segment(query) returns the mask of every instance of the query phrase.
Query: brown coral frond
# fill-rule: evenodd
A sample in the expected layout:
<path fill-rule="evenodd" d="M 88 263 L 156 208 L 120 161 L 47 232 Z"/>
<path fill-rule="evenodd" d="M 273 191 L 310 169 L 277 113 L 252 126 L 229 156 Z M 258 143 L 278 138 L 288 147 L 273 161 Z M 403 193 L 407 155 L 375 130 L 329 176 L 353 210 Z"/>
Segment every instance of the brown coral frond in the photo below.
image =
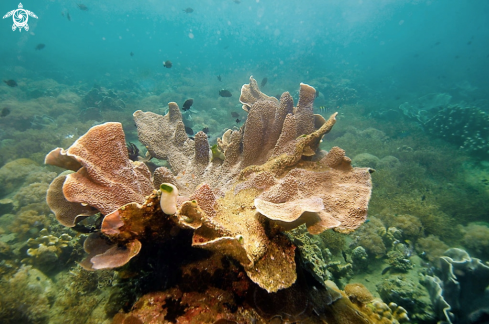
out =
<path fill-rule="evenodd" d="M 81 203 L 71 202 L 67 200 L 63 194 L 63 186 L 67 176 L 63 174 L 54 179 L 47 190 L 46 201 L 49 207 L 53 212 L 57 220 L 63 225 L 69 227 L 75 227 L 78 217 L 91 216 L 97 213 L 97 210 L 89 206 L 85 206 Z"/>

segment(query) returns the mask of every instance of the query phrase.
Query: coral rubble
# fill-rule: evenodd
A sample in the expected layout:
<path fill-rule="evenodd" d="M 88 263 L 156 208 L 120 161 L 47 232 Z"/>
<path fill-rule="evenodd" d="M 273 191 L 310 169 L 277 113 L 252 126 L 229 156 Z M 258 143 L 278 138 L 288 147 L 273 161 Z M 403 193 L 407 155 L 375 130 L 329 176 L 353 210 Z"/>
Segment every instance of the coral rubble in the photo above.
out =
<path fill-rule="evenodd" d="M 176 103 L 170 103 L 168 115 L 162 116 L 149 112 L 135 111 L 134 116 L 140 141 L 146 146 L 151 156 L 169 161 L 172 173 L 160 171 L 158 176 L 179 190 L 174 208 L 168 208 L 166 201 L 165 210 L 177 211 L 172 215 L 165 214 L 160 207 L 161 191 L 152 190 L 162 183 L 151 182 L 149 169 L 142 163 L 129 161 L 122 126 L 117 123 L 107 123 L 93 127 L 67 150 L 57 148 L 47 155 L 46 163 L 63 167 L 77 172 L 58 177 L 51 185 L 48 194 L 48 202 L 61 224 L 74 227 L 79 216 L 88 216 L 87 208 L 105 215 L 100 232 L 91 234 L 84 244 L 89 256 L 82 264 L 87 268 L 99 269 L 120 267 L 138 254 L 142 244 L 156 240 L 163 241 L 171 236 L 173 226 L 193 230 L 192 245 L 232 257 L 242 265 L 250 279 L 269 292 L 274 292 L 291 286 L 296 280 L 295 247 L 281 232 L 305 224 L 311 234 L 318 234 L 329 228 L 346 233 L 353 231 L 365 221 L 371 190 L 370 168 L 354 168 L 342 149 L 335 147 L 328 152 L 319 150 L 319 143 L 336 122 L 335 113 L 328 120 L 313 114 L 314 88 L 301 83 L 298 106 L 294 107 L 292 97 L 285 92 L 279 101 L 260 92 L 254 79 L 250 77 L 250 84 L 243 87 L 241 101 L 248 111 L 248 118 L 242 129 L 226 132 L 218 141 L 219 150 L 223 153 L 224 159 L 211 159 L 211 150 L 205 132 L 198 132 L 193 139 L 187 136 L 179 107 Z"/>

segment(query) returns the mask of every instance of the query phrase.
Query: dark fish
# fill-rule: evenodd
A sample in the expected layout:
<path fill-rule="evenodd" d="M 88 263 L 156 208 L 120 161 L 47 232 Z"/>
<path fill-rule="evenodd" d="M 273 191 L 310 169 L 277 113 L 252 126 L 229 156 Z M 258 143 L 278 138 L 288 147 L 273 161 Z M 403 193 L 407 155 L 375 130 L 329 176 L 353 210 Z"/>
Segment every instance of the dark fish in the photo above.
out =
<path fill-rule="evenodd" d="M 133 143 L 129 142 L 126 145 L 129 159 L 133 161 L 138 161 L 139 151 L 138 147 Z"/>
<path fill-rule="evenodd" d="M 320 93 L 319 89 L 316 89 L 315 98 L 317 98 L 318 97 Z"/>
<path fill-rule="evenodd" d="M 4 107 L 1 112 L 0 115 L 0 117 L 5 117 L 9 115 L 11 111 L 8 107 Z"/>
<path fill-rule="evenodd" d="M 194 133 L 193 129 L 187 126 L 185 126 L 185 130 L 187 134 L 192 135 L 194 135 Z"/>
<path fill-rule="evenodd" d="M 134 55 L 134 53 L 132 52 L 130 52 L 130 56 L 133 57 Z"/>
<path fill-rule="evenodd" d="M 391 266 L 387 266 L 389 267 L 384 268 L 382 272 L 381 271 L 381 275 L 383 275 L 387 273 L 391 268 Z"/>
<path fill-rule="evenodd" d="M 83 11 L 87 11 L 88 9 L 88 7 L 86 5 L 82 4 L 77 4 L 78 8 Z"/>
<path fill-rule="evenodd" d="M 207 127 L 205 127 L 201 130 L 206 134 L 208 134 L 209 130 L 209 128 Z"/>
<path fill-rule="evenodd" d="M 184 111 L 186 111 L 190 109 L 193 104 L 193 99 L 187 99 L 184 103 L 182 109 Z"/>
<path fill-rule="evenodd" d="M 236 123 L 240 123 L 242 121 L 238 118 L 234 121 L 236 121 Z"/>
<path fill-rule="evenodd" d="M 231 116 L 234 118 L 238 118 L 239 116 L 240 115 L 236 112 L 231 112 Z"/>
<path fill-rule="evenodd" d="M 43 50 L 41 49 L 45 48 L 45 44 L 41 43 L 39 43 L 35 48 L 35 50 Z"/>
<path fill-rule="evenodd" d="M 346 254 L 343 250 L 342 253 L 342 255 L 346 263 L 348 263 L 347 255 Z"/>
<path fill-rule="evenodd" d="M 219 75 L 218 74 L 217 79 L 222 82 L 221 76 Z"/>
<path fill-rule="evenodd" d="M 242 2 L 239 0 L 234 0 L 234 3 L 239 4 Z"/>
<path fill-rule="evenodd" d="M 426 195 L 422 195 L 421 199 L 423 202 L 426 198 Z"/>
<path fill-rule="evenodd" d="M 441 43 L 442 42 L 438 41 L 433 45 L 437 46 L 441 44 Z"/>
<path fill-rule="evenodd" d="M 189 8 L 183 9 L 184 12 L 188 14 L 193 12 L 194 10 L 192 8 L 188 7 Z"/>
<path fill-rule="evenodd" d="M 168 60 L 164 62 L 163 65 L 165 68 L 171 68 L 172 66 L 172 62 Z"/>
<path fill-rule="evenodd" d="M 4 81 L 7 85 L 11 87 L 15 87 L 18 86 L 17 82 L 15 80 L 9 79 L 11 80 L 4 80 Z"/>
<path fill-rule="evenodd" d="M 268 80 L 268 78 L 266 77 L 262 79 L 261 83 L 261 87 L 263 87 L 267 84 Z"/>
<path fill-rule="evenodd" d="M 467 45 L 471 45 L 472 43 L 472 41 L 468 41 L 467 44 Z"/>
<path fill-rule="evenodd" d="M 230 91 L 223 89 L 219 91 L 219 95 L 222 97 L 231 97 L 232 95 Z"/>
<path fill-rule="evenodd" d="M 71 21 L 71 17 L 69 13 L 69 11 L 66 16 L 69 21 Z"/>
<path fill-rule="evenodd" d="M 96 231 L 96 227 L 92 226 L 85 226 L 81 224 L 77 224 L 73 227 L 70 228 L 72 229 L 79 233 L 83 233 L 86 234 L 91 233 Z"/>

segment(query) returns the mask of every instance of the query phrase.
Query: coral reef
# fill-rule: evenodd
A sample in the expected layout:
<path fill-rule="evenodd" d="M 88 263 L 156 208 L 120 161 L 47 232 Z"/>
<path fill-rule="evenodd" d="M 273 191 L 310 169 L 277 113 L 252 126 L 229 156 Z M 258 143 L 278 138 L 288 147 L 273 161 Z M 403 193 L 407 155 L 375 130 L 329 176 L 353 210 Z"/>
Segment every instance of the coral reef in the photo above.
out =
<path fill-rule="evenodd" d="M 60 148 L 53 150 L 46 156 L 45 163 L 62 167 L 77 172 L 66 175 L 62 184 L 62 194 L 71 205 L 84 206 L 88 205 L 98 210 L 104 214 L 108 214 L 121 206 L 131 202 L 144 202 L 144 196 L 152 191 L 152 185 L 149 170 L 144 163 L 129 161 L 124 134 L 120 123 L 105 123 L 105 124 L 93 127 L 87 135 L 80 138 L 66 151 Z M 56 209 L 55 214 L 58 220 L 63 217 L 62 224 L 66 226 L 74 226 L 77 215 L 68 218 Z M 48 203 L 51 207 L 57 198 L 56 191 L 48 191 Z M 53 182 L 58 186 L 58 182 Z"/>
<path fill-rule="evenodd" d="M 426 275 L 424 278 L 424 283 L 428 288 L 432 302 L 437 313 L 440 318 L 448 323 L 480 323 L 487 320 L 489 313 L 489 298 L 486 291 L 489 284 L 489 266 L 484 264 L 478 259 L 472 258 L 463 250 L 455 248 L 451 248 L 444 253 L 440 258 L 441 274 L 440 278 L 433 276 Z"/>
<path fill-rule="evenodd" d="M 428 321 L 433 320 L 433 315 L 430 309 L 430 301 L 426 291 L 421 285 L 408 279 L 405 275 L 396 275 L 382 280 L 382 281 L 377 284 L 377 291 L 384 302 L 389 303 L 394 303 L 398 305 L 402 305 L 408 312 L 410 314 L 412 314 L 415 321 Z"/>
<path fill-rule="evenodd" d="M 397 215 L 392 217 L 386 218 L 386 225 L 390 227 L 394 227 L 402 231 L 402 238 L 407 239 L 414 240 L 423 235 L 423 227 L 422 223 L 419 218 L 411 215 Z"/>
<path fill-rule="evenodd" d="M 340 291 L 332 282 L 327 282 L 328 287 L 340 293 L 344 298 L 340 298 L 331 305 L 326 306 L 327 314 L 324 315 L 327 323 L 359 323 L 372 324 L 389 323 L 396 324 L 409 322 L 409 318 L 407 312 L 404 308 L 392 303 L 388 305 L 377 299 L 373 298 L 372 294 L 368 291 L 366 287 L 361 284 L 350 284 L 346 286 L 344 292 Z"/>
<path fill-rule="evenodd" d="M 430 236 L 420 238 L 416 244 L 416 249 L 417 253 L 431 262 L 439 261 L 438 260 L 448 248 L 448 245 L 446 244 L 437 237 L 433 235 L 428 235 Z"/>
<path fill-rule="evenodd" d="M 30 258 L 26 261 L 32 264 L 37 268 L 41 269 L 45 274 L 55 267 L 60 265 L 56 262 L 62 259 L 62 255 L 69 255 L 72 242 L 72 237 L 65 233 L 57 237 L 49 233 L 49 231 L 45 228 L 39 232 L 39 237 L 34 239 L 30 238 L 27 242 L 28 249 L 27 254 Z"/>
<path fill-rule="evenodd" d="M 9 279 L 3 277 L 0 283 L 2 293 L 0 296 L 0 317 L 3 323 L 48 323 L 48 313 L 50 306 L 50 302 L 54 296 L 53 282 L 40 271 L 29 266 L 23 266 Z"/>
<path fill-rule="evenodd" d="M 354 272 L 362 272 L 367 270 L 369 264 L 368 255 L 364 248 L 362 246 L 358 246 L 353 249 L 351 253 L 351 258 Z"/>
<path fill-rule="evenodd" d="M 239 261 L 252 281 L 271 293 L 289 287 L 296 281 L 294 247 L 280 231 L 294 228 L 305 223 L 310 233 L 318 234 L 329 228 L 349 234 L 364 222 L 371 190 L 370 172 L 369 168 L 354 168 L 342 149 L 335 147 L 326 153 L 317 149 L 323 136 L 331 130 L 336 121 L 334 113 L 328 120 L 313 114 L 314 88 L 302 83 L 297 108 L 288 92 L 282 95 L 280 102 L 260 93 L 255 80 L 250 77 L 250 84 L 242 89 L 241 103 L 250 110 L 243 130 L 226 132 L 218 142 L 225 161 L 211 161 L 207 134 L 200 132 L 192 139 L 186 135 L 181 113 L 176 103 L 170 103 L 168 115 L 162 116 L 149 112 L 136 111 L 134 115 L 140 140 L 154 157 L 168 160 L 174 174 L 169 177 L 178 189 L 175 215 L 167 215 L 162 211 L 159 203 L 161 192 L 153 191 L 149 171 L 144 164 L 129 160 L 122 128 L 119 123 L 107 123 L 94 127 L 65 151 L 59 147 L 46 156 L 46 163 L 63 167 L 77 172 L 56 178 L 48 192 L 48 203 L 62 224 L 74 227 L 82 207 L 91 207 L 106 215 L 100 229 L 110 240 L 101 245 L 104 239 L 93 233 L 85 242 L 85 249 L 90 255 L 82 264 L 87 268 L 98 269 L 119 267 L 139 253 L 142 241 L 165 240 L 173 226 L 194 230 L 192 245 L 227 255 Z"/>
<path fill-rule="evenodd" d="M 125 102 L 122 100 L 116 92 L 112 90 L 99 87 L 94 87 L 83 97 L 82 101 L 84 105 L 88 108 L 96 107 L 100 110 L 110 109 L 117 110 L 123 110 L 126 106 Z"/>
<path fill-rule="evenodd" d="M 485 259 L 489 258 L 489 227 L 484 225 L 474 224 L 474 223 L 468 225 L 464 230 L 463 245 L 476 255 Z"/>
<path fill-rule="evenodd" d="M 319 235 L 312 235 L 308 233 L 304 225 L 303 225 L 286 233 L 286 234 L 291 240 L 301 253 L 301 260 L 305 263 L 303 267 L 311 272 L 317 278 L 319 282 L 323 282 L 327 280 L 333 280 L 332 275 L 328 270 L 328 266 L 332 266 L 332 260 L 332 256 L 327 246 L 324 246 Z"/>
<path fill-rule="evenodd" d="M 33 171 L 39 169 L 39 167 L 36 162 L 32 161 L 33 160 L 22 158 L 24 159 L 18 159 L 7 163 L 0 168 L 0 182 L 3 184 L 0 187 L 0 197 L 4 196 L 8 193 L 14 192 L 21 187 L 24 182 L 25 178 Z"/>
<path fill-rule="evenodd" d="M 387 257 L 388 259 L 387 261 L 393 271 L 406 272 L 414 267 L 414 266 L 404 253 L 400 251 L 392 250 L 387 253 Z"/>
<path fill-rule="evenodd" d="M 381 160 L 377 157 L 371 154 L 367 153 L 362 153 L 357 155 L 352 159 L 352 164 L 356 166 L 363 167 L 370 167 L 375 169 Z"/>
<path fill-rule="evenodd" d="M 369 222 L 364 224 L 360 229 L 353 234 L 354 241 L 350 245 L 355 246 L 362 246 L 366 251 L 369 255 L 374 256 L 380 257 L 386 254 L 387 250 L 382 237 L 386 234 L 386 229 L 384 225 L 380 219 L 374 217 L 370 217 Z"/>

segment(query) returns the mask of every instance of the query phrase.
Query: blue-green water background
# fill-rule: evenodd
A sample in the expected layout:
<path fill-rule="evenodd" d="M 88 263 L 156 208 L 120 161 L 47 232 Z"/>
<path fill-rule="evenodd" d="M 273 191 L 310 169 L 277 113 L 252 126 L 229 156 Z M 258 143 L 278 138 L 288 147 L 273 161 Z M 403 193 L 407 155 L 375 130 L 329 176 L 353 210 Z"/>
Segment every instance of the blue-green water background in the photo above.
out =
<path fill-rule="evenodd" d="M 350 69 L 358 70 L 369 88 L 384 94 L 395 92 L 428 92 L 445 91 L 464 79 L 477 88 L 488 87 L 487 71 L 489 67 L 489 3 L 482 1 L 439 0 L 431 1 L 361 1 L 357 0 L 337 1 L 269 1 L 243 0 L 238 4 L 231 0 L 215 1 L 168 1 L 89 1 L 84 3 L 90 9 L 81 11 L 73 1 L 41 1 L 23 2 L 24 8 L 34 12 L 40 19 L 29 18 L 30 31 L 11 32 L 11 18 L 1 20 L 0 72 L 3 78 L 15 78 L 12 66 L 23 66 L 39 78 L 51 78 L 64 82 L 115 80 L 128 77 L 137 80 L 141 72 L 148 79 L 164 79 L 166 74 L 214 82 L 217 75 L 237 77 L 241 85 L 251 73 L 259 78 L 267 76 L 271 83 L 286 79 L 305 82 L 318 75 Z M 5 13 L 17 7 L 17 1 L 1 1 L 0 11 Z M 171 70 L 166 70 L 161 63 L 170 59 L 174 65 Z M 33 50 L 39 42 L 47 45 L 41 52 Z M 188 14 L 182 10 L 189 6 L 195 11 Z M 68 20 L 61 12 L 70 14 L 72 21 Z"/>

